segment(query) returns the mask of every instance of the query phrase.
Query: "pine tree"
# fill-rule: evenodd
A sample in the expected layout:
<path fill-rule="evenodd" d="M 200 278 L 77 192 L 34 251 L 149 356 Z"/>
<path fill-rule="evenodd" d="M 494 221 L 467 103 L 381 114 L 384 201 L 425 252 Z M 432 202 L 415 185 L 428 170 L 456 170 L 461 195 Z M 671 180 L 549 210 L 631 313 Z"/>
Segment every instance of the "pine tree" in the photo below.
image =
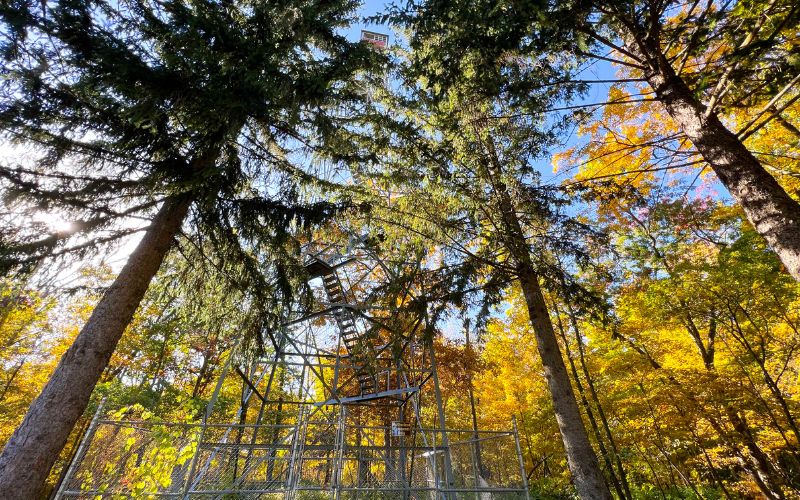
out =
<path fill-rule="evenodd" d="M 293 296 L 302 271 L 292 262 L 296 247 L 289 236 L 292 228 L 321 222 L 336 212 L 338 205 L 305 200 L 301 186 L 314 180 L 307 155 L 327 147 L 326 138 L 345 109 L 357 105 L 359 95 L 353 88 L 356 73 L 371 67 L 378 57 L 365 45 L 348 42 L 339 30 L 351 21 L 356 3 L 350 0 L 330 2 L 298 1 L 147 1 L 120 2 L 67 0 L 42 4 L 21 0 L 3 4 L 3 99 L 0 116 L 4 138 L 35 149 L 37 156 L 31 164 L 3 165 L 0 169 L 6 200 L 17 211 L 56 213 L 73 222 L 71 230 L 46 234 L 20 226 L 4 233 L 0 256 L 3 272 L 27 271 L 52 256 L 79 256 L 137 230 L 145 230 L 142 238 L 0 455 L 0 498 L 35 498 L 144 294 L 175 239 L 183 232 L 203 240 L 199 247 L 212 249 L 214 259 L 239 271 L 230 285 L 249 290 L 265 324 L 276 321 L 278 307 Z M 133 227 L 134 221 L 148 220 L 147 228 Z"/>

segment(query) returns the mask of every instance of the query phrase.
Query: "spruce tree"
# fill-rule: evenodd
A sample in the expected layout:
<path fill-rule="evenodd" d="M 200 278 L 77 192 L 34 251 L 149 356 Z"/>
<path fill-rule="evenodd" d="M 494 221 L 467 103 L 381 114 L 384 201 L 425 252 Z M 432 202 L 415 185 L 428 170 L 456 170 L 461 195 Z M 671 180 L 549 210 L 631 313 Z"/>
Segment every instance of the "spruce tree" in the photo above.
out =
<path fill-rule="evenodd" d="M 197 248 L 210 249 L 212 258 L 237 270 L 230 285 L 249 290 L 264 322 L 275 322 L 278 307 L 292 296 L 302 273 L 293 262 L 292 228 L 318 223 L 336 212 L 338 205 L 306 200 L 302 186 L 315 180 L 308 156 L 326 149 L 327 137 L 347 109 L 357 107 L 356 74 L 373 66 L 378 56 L 365 45 L 348 42 L 340 30 L 351 22 L 356 1 L 149 1 L 60 0 L 44 3 L 16 0 L 1 6 L 3 70 L 0 122 L 4 140 L 35 148 L 36 161 L 3 164 L 0 168 L 5 200 L 16 209 L 58 214 L 74 223 L 69 231 L 42 232 L 23 227 L 2 233 L 0 260 L 4 272 L 28 271 L 51 256 L 81 256 L 140 228 L 144 235 L 0 455 L 0 498 L 36 498 L 139 303 L 175 239 L 182 232 L 202 239 Z"/>

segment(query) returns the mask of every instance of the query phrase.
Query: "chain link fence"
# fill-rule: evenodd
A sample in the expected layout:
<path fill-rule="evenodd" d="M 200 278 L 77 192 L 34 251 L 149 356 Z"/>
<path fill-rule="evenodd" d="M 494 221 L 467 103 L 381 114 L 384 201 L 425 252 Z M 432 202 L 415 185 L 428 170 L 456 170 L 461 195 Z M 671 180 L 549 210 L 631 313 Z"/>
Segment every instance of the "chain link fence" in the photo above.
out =
<path fill-rule="evenodd" d="M 518 453 L 518 442 L 513 431 L 505 432 L 408 428 L 401 431 L 391 426 L 372 426 L 352 424 L 345 419 L 333 422 L 300 419 L 300 424 L 274 425 L 180 424 L 137 421 L 98 420 L 89 430 L 56 498 L 261 498 L 312 499 L 316 498 L 363 499 L 524 499 L 527 493 Z"/>

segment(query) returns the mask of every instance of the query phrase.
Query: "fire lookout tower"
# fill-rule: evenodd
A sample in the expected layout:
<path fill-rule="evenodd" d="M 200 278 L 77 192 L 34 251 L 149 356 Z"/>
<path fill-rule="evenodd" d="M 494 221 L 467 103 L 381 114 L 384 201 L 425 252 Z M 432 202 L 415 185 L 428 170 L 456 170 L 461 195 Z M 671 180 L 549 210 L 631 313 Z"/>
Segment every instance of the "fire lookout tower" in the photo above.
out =
<path fill-rule="evenodd" d="M 372 252 L 334 246 L 309 245 L 303 253 L 316 304 L 313 310 L 292 314 L 279 332 L 266 332 L 272 351 L 255 358 L 233 353 L 228 359 L 201 422 L 195 424 L 146 420 L 110 420 L 98 409 L 56 494 L 56 498 L 137 497 L 158 498 L 413 499 L 529 499 L 515 422 L 512 430 L 451 429 L 447 427 L 432 341 L 424 336 L 424 317 L 406 317 L 388 309 L 386 300 L 375 300 L 376 294 L 394 293 L 392 300 L 407 300 L 410 290 L 389 292 L 382 286 L 393 271 Z M 221 394 L 239 394 L 237 405 L 223 404 Z"/>

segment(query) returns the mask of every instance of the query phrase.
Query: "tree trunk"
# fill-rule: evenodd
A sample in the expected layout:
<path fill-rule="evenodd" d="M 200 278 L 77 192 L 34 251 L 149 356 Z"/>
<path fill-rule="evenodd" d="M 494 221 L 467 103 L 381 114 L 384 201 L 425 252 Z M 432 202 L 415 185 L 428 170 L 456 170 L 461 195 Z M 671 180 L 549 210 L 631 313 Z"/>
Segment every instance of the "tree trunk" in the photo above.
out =
<path fill-rule="evenodd" d="M 23 421 L 13 434 L 0 455 L 0 499 L 37 499 L 52 466 L 65 444 L 73 427 L 85 410 L 92 392 L 108 363 L 124 331 L 131 320 L 153 277 L 157 272 L 185 217 L 192 200 L 187 196 L 168 198 L 157 214 L 143 238 L 112 285 L 105 293 L 78 336 L 62 358 L 39 397 L 32 403 Z"/>
<path fill-rule="evenodd" d="M 472 367 L 466 367 L 467 377 L 467 385 L 470 407 L 472 430 L 472 436 L 474 448 L 475 459 L 478 473 L 485 480 L 489 479 L 489 472 L 484 466 L 482 459 L 480 437 L 478 431 L 478 423 L 474 391 L 474 387 Z M 467 325 L 465 332 L 465 342 L 467 350 L 471 349 L 469 333 L 469 326 Z"/>
<path fill-rule="evenodd" d="M 0 392 L 0 403 L 4 400 L 6 395 L 11 387 L 12 383 L 16 378 L 19 373 L 25 362 L 25 358 L 15 366 L 5 384 L 3 388 Z"/>
<path fill-rule="evenodd" d="M 697 100 L 686 83 L 677 73 L 661 51 L 657 41 L 645 37 L 639 42 L 629 41 L 626 45 L 641 55 L 648 65 L 645 76 L 659 101 L 663 103 L 671 117 L 714 171 L 720 180 L 743 210 L 748 220 L 776 253 L 788 271 L 796 280 L 800 281 L 800 206 L 763 167 L 737 136 L 725 127 L 715 113 L 707 113 L 704 105 Z"/>
<path fill-rule="evenodd" d="M 633 498 L 625 469 L 622 463 L 619 452 L 604 410 L 595 387 L 593 379 L 588 369 L 585 356 L 583 340 L 574 311 L 570 304 L 567 304 L 568 310 L 568 316 L 575 332 L 581 368 L 589 390 L 589 393 L 597 409 L 598 415 L 608 440 L 611 452 L 612 453 L 619 472 L 620 480 L 628 498 Z"/>
<path fill-rule="evenodd" d="M 561 353 L 536 274 L 530 265 L 520 266 L 519 278 L 536 339 L 538 350 L 551 396 L 557 421 L 567 457 L 574 484 L 581 499 L 613 499 L 606 484 L 593 449 L 590 443 Z"/>
<path fill-rule="evenodd" d="M 586 395 L 586 391 L 580 378 L 566 332 L 557 306 L 553 300 L 553 308 L 556 319 L 556 325 L 565 348 L 565 352 L 581 402 L 594 434 L 602 457 L 605 462 L 609 477 L 620 499 L 624 500 L 630 498 L 623 489 L 613 465 L 610 454 L 607 449 L 596 418 Z M 581 342 L 580 337 L 577 342 Z"/>
<path fill-rule="evenodd" d="M 491 137 L 487 140 L 486 176 L 491 184 L 499 213 L 503 234 L 503 242 L 516 269 L 516 274 L 524 296 L 537 344 L 537 348 L 543 367 L 573 483 L 581 500 L 612 500 L 612 496 L 590 442 L 561 352 L 539 282 L 539 278 L 532 260 L 529 247 L 508 187 L 503 181 L 500 159 Z M 476 135 L 481 135 L 480 127 L 473 121 Z"/>

